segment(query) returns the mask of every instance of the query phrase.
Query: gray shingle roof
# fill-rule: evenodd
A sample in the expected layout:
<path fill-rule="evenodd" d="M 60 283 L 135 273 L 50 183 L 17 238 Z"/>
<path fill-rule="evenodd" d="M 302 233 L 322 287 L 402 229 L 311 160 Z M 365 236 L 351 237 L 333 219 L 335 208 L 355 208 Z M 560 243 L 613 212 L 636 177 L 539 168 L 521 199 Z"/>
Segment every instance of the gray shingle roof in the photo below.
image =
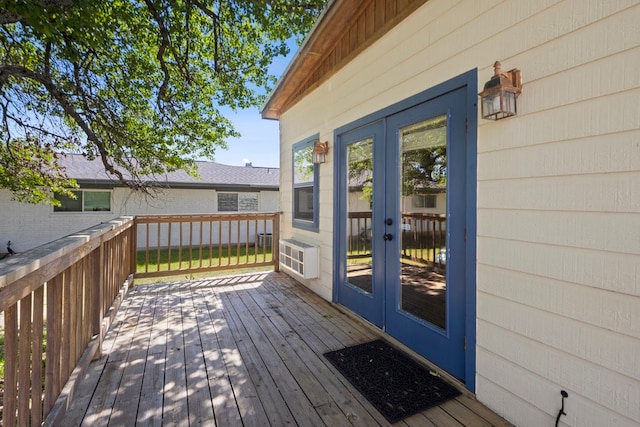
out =
<path fill-rule="evenodd" d="M 272 188 L 277 189 L 279 185 L 279 168 L 273 168 L 245 166 L 235 166 L 225 165 L 213 162 L 200 161 L 196 162 L 200 176 L 196 178 L 181 170 L 156 177 L 153 181 L 164 186 L 175 187 L 244 187 Z M 118 185 L 114 178 L 108 175 L 99 159 L 91 161 L 80 155 L 67 155 L 60 157 L 60 164 L 66 168 L 66 173 L 72 178 L 76 179 L 81 185 L 84 183 L 112 185 Z"/>

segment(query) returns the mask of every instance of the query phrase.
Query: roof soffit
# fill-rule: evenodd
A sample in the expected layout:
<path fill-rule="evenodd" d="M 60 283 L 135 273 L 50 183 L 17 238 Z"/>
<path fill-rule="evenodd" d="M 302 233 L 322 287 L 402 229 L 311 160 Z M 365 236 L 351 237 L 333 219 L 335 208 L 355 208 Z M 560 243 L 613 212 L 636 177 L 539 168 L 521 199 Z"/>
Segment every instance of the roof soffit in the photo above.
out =
<path fill-rule="evenodd" d="M 344 66 L 367 47 L 372 44 L 428 0 L 337 0 L 331 2 L 295 56 L 262 109 L 262 117 L 266 119 L 276 119 L 316 87 Z"/>

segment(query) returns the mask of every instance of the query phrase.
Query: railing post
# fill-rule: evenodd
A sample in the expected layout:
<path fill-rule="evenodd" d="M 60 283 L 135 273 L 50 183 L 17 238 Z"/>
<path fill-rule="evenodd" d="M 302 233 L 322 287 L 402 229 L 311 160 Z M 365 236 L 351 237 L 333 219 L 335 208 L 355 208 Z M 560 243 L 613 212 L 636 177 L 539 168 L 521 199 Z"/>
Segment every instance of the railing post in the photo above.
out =
<path fill-rule="evenodd" d="M 98 348 L 94 356 L 94 361 L 100 358 L 102 354 L 102 344 L 104 332 L 102 326 L 103 308 L 104 288 L 104 243 L 101 238 L 100 246 L 94 250 L 94 256 L 92 261 L 93 265 L 93 271 L 92 280 L 93 284 L 92 305 L 92 313 L 91 317 L 92 327 L 91 326 L 92 335 L 98 337 Z"/>
<path fill-rule="evenodd" d="M 133 217 L 133 224 L 131 228 L 131 238 L 129 239 L 130 245 L 130 252 L 131 262 L 129 274 L 134 274 L 134 278 L 137 270 L 137 244 L 138 224 L 137 217 Z"/>
<path fill-rule="evenodd" d="M 274 263 L 274 272 L 280 272 L 279 261 L 279 245 L 280 223 L 280 214 L 276 213 L 273 221 L 273 227 L 272 250 L 272 255 Z"/>

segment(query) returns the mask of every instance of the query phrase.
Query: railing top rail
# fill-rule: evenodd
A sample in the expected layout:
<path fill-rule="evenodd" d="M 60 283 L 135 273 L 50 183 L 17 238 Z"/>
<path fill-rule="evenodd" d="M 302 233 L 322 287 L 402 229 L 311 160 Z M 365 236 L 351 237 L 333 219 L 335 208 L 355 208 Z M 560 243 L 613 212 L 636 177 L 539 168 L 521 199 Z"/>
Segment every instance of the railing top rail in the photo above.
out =
<path fill-rule="evenodd" d="M 446 220 L 446 215 L 442 214 L 429 213 L 413 212 L 404 212 L 401 214 L 403 218 L 409 218 L 428 219 L 436 221 L 442 221 Z M 352 219 L 361 218 L 372 218 L 372 211 L 366 211 L 364 212 L 348 212 L 348 218 Z"/>
<path fill-rule="evenodd" d="M 446 219 L 446 215 L 442 214 L 426 213 L 402 213 L 402 217 L 404 218 L 408 218 L 427 219 L 435 221 L 445 221 Z"/>
<path fill-rule="evenodd" d="M 367 211 L 363 212 L 349 212 L 348 214 L 348 218 L 352 219 L 363 218 L 371 218 L 372 216 L 372 212 L 370 211 Z"/>
<path fill-rule="evenodd" d="M 155 215 L 137 215 L 135 219 L 137 223 L 154 223 L 177 222 L 193 222 L 206 221 L 225 220 L 236 219 L 240 220 L 271 219 L 275 218 L 280 214 L 277 212 L 264 212 L 242 213 L 234 213 L 200 214 L 177 214 Z"/>
<path fill-rule="evenodd" d="M 101 241 L 106 240 L 133 226 L 133 216 L 124 216 L 105 222 L 45 244 L 33 249 L 8 258 L 0 262 L 0 292 L 12 284 L 32 273 L 41 269 L 42 273 L 38 278 L 44 283 L 69 267 L 69 263 L 62 261 L 75 252 L 80 251 L 87 253 L 99 245 Z M 14 303 L 9 301 L 3 301 L 3 305 Z"/>

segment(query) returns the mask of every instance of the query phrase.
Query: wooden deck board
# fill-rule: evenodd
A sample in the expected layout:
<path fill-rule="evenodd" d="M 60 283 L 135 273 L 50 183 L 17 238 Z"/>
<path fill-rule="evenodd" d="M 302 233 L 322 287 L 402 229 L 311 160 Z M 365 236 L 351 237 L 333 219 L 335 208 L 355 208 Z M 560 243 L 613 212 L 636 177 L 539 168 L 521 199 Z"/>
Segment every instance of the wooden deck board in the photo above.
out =
<path fill-rule="evenodd" d="M 287 343 L 308 369 L 314 378 L 335 401 L 341 409 L 344 415 L 353 421 L 355 425 L 372 425 L 376 423 L 365 407 L 353 396 L 331 369 L 329 365 L 321 355 L 328 350 L 325 344 L 321 341 L 307 328 L 305 324 L 292 315 L 286 307 L 279 307 L 271 299 L 269 302 L 269 295 L 262 292 L 253 292 L 252 296 L 256 302 L 262 309 L 281 335 L 285 338 Z"/>
<path fill-rule="evenodd" d="M 235 400 L 242 420 L 245 424 L 260 425 L 269 425 L 269 419 L 263 407 L 263 401 L 268 405 L 273 403 L 269 400 L 278 397 L 264 388 L 269 386 L 264 379 L 266 374 L 266 367 L 261 366 L 261 360 L 253 355 L 251 341 L 243 326 L 232 317 L 231 310 L 223 307 L 228 302 L 221 297 L 225 292 L 220 292 L 216 297 L 215 305 L 212 306 L 214 315 L 218 318 L 218 326 L 217 331 L 223 353 L 223 357 Z M 240 357 L 242 350 L 245 354 L 244 358 Z"/>
<path fill-rule="evenodd" d="M 102 358 L 93 363 L 62 425 L 194 425 L 349 426 L 389 425 L 382 415 L 324 358 L 322 353 L 384 336 L 380 330 L 345 313 L 342 308 L 328 303 L 281 272 L 249 275 L 134 287 L 130 291 L 105 339 Z M 506 422 L 466 393 L 454 400 L 403 420 L 395 425 L 431 427 L 445 425 L 509 426 Z"/>
<path fill-rule="evenodd" d="M 307 418 L 312 425 L 319 425 L 320 419 L 326 425 L 333 425 L 342 421 L 344 417 L 338 407 L 331 404 L 332 400 L 301 358 L 295 352 L 288 341 L 293 332 L 289 327 L 285 328 L 285 337 L 281 334 L 267 315 L 255 302 L 247 291 L 238 291 L 237 295 L 241 297 L 237 301 L 244 305 L 244 314 L 252 313 L 255 318 L 255 324 L 258 328 L 253 330 L 257 337 L 269 337 L 269 342 L 273 351 L 268 351 L 273 360 L 281 359 L 274 364 L 281 365 L 285 376 L 290 377 L 289 381 L 292 391 L 285 384 L 285 388 L 288 392 L 285 397 L 291 408 L 306 408 L 305 413 L 294 413 L 295 419 Z M 319 412 L 317 408 L 323 408 Z M 269 367 L 273 366 L 270 362 Z"/>
<path fill-rule="evenodd" d="M 367 408 L 361 404 L 340 380 L 341 377 L 335 375 L 330 364 L 321 356 L 324 352 L 329 351 L 329 347 L 317 337 L 313 333 L 305 324 L 293 315 L 288 308 L 279 305 L 273 294 L 254 291 L 252 296 L 282 336 L 286 339 L 287 343 L 313 375 L 315 380 L 323 387 L 325 392 L 333 398 L 346 417 L 355 425 L 369 426 L 379 424 L 369 412 L 373 407 Z"/>
<path fill-rule="evenodd" d="M 191 297 L 183 298 L 184 306 L 182 314 L 185 357 L 185 372 L 187 379 L 187 386 L 188 392 L 187 396 L 189 425 L 211 425 L 215 422 L 214 413 L 210 391 L 205 358 L 203 352 L 203 346 L 200 333 L 200 326 L 198 322 L 195 303 L 195 298 Z"/>
<path fill-rule="evenodd" d="M 164 296 L 155 298 L 155 303 L 151 304 L 154 299 L 150 299 L 150 304 L 153 308 L 151 321 L 149 340 L 140 397 L 136 414 L 136 424 L 142 426 L 158 426 L 162 425 L 162 416 L 164 377 L 166 358 L 166 333 L 168 326 L 168 318 L 167 313 L 169 309 L 168 303 L 168 299 Z"/>
<path fill-rule="evenodd" d="M 206 292 L 198 291 L 195 299 L 197 310 L 197 316 L 203 348 L 203 353 L 208 379 L 210 396 L 212 396 L 212 405 L 216 419 L 219 425 L 237 425 L 241 424 L 241 417 L 234 397 L 232 385 L 229 378 L 223 356 L 223 350 L 220 346 L 216 330 L 220 325 L 219 319 L 214 316 L 212 317 L 206 300 L 207 296 Z"/>
<path fill-rule="evenodd" d="M 172 308 L 168 314 L 167 345 L 166 356 L 165 379 L 163 394 L 164 398 L 163 407 L 163 422 L 172 425 L 187 425 L 188 416 L 187 393 L 188 395 L 185 363 L 183 329 L 182 317 L 183 307 L 183 302 L 180 295 L 182 292 L 172 290 L 170 297 L 169 304 Z"/>

